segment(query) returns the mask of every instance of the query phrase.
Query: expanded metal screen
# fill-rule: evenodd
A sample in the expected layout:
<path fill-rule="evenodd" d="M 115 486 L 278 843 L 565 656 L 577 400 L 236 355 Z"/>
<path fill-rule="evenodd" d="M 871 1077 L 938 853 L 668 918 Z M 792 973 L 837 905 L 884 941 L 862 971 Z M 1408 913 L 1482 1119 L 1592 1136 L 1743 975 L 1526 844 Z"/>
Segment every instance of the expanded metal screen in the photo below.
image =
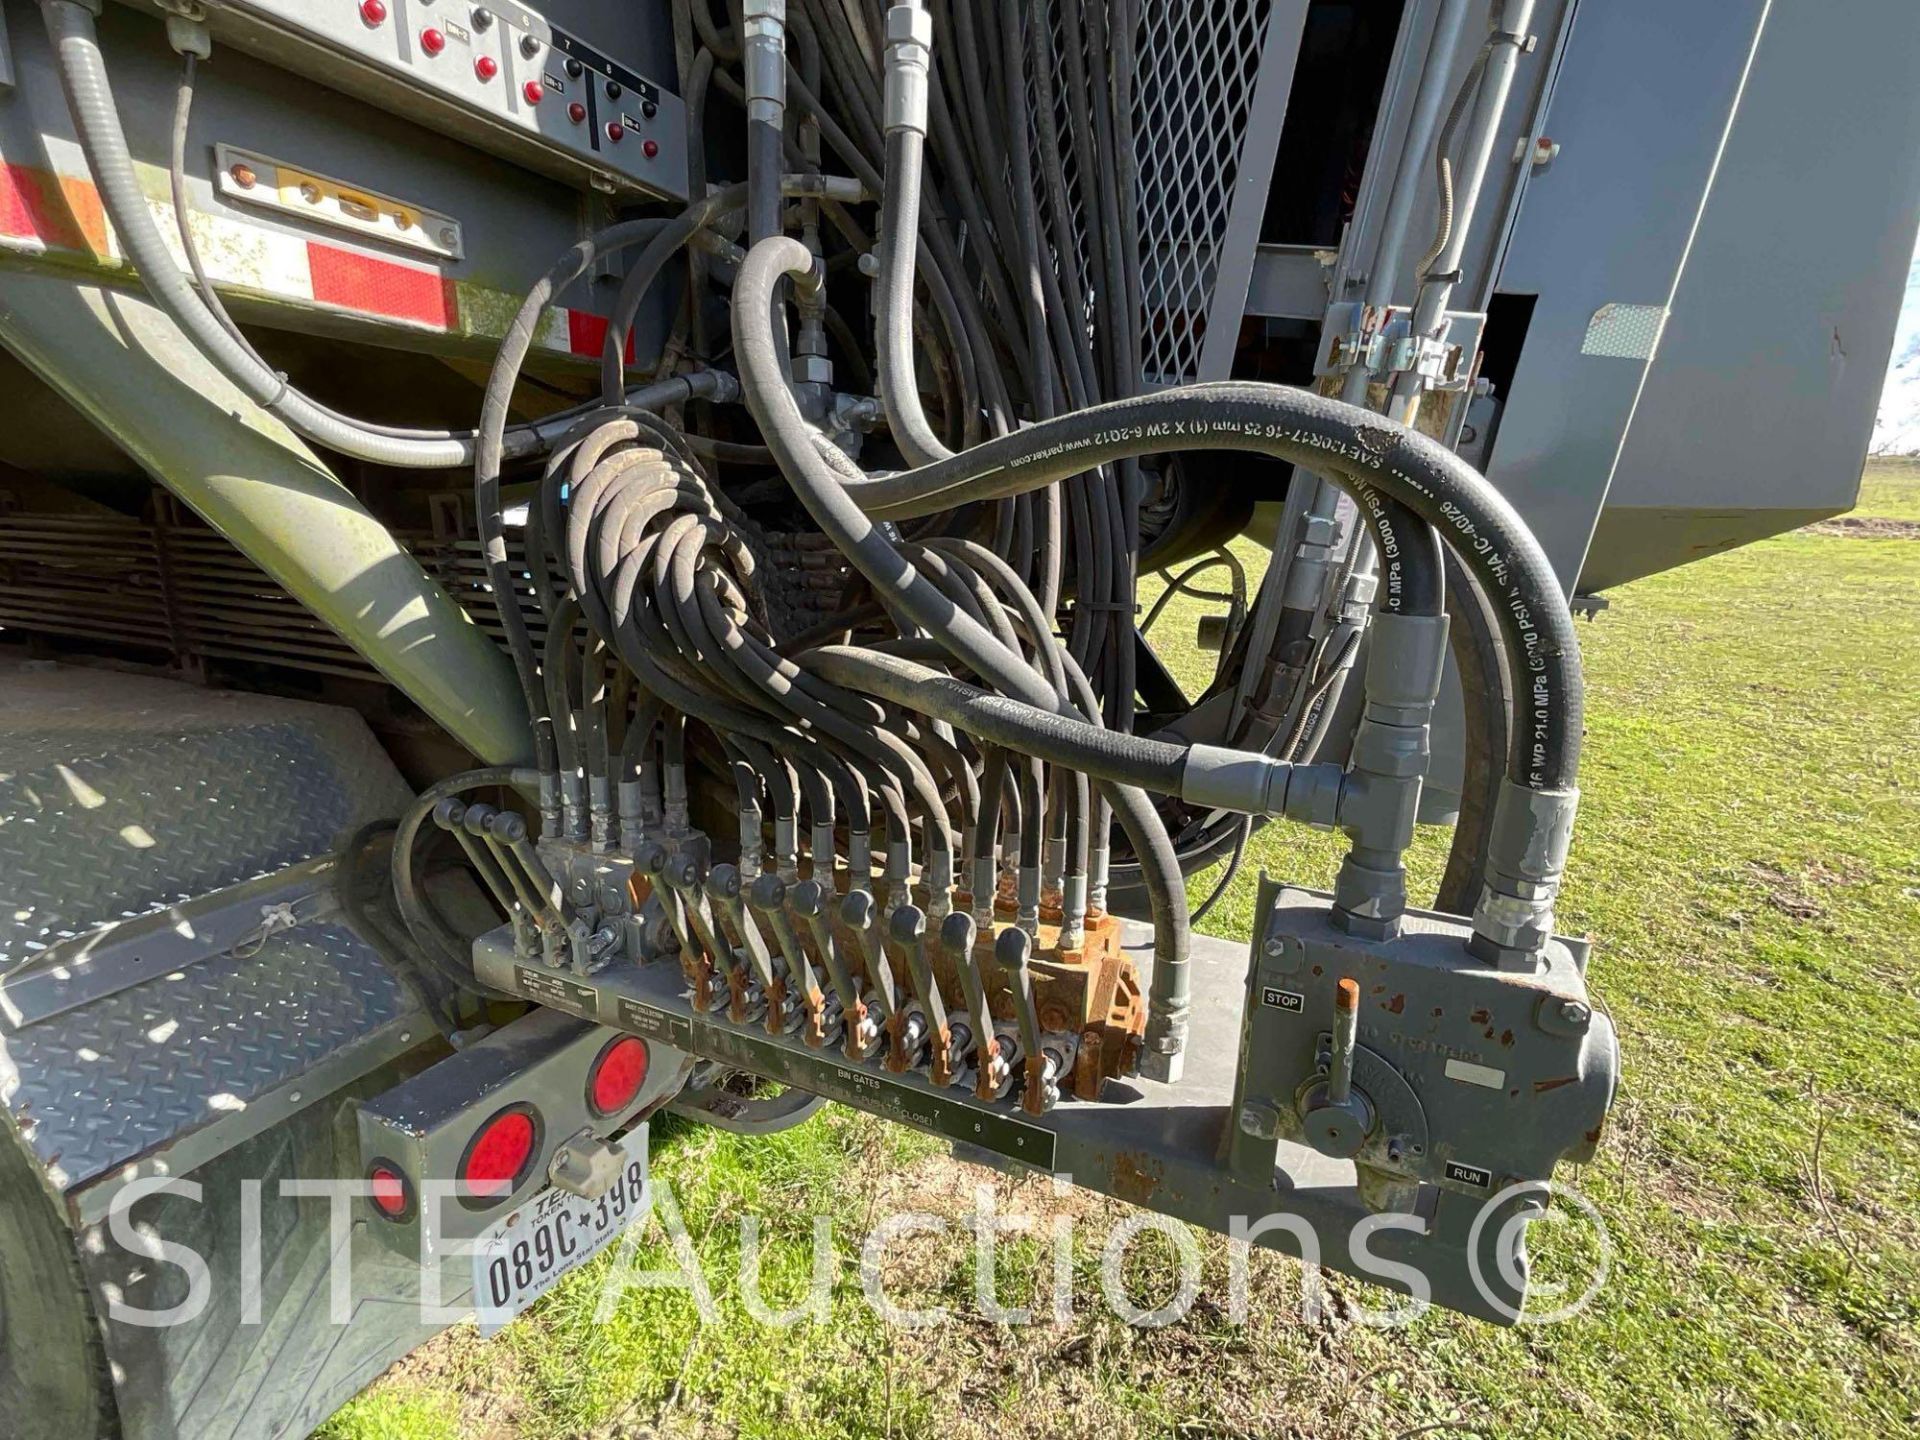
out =
<path fill-rule="evenodd" d="M 1136 213 L 1141 255 L 1140 289 L 1144 384 L 1164 385 L 1202 378 L 1202 354 L 1235 204 L 1264 205 L 1265 176 L 1251 196 L 1240 189 L 1241 169 L 1272 9 L 1271 0 L 1228 0 L 1207 4 L 1184 0 L 1142 0 L 1133 6 L 1109 6 L 1108 15 L 1135 14 L 1131 73 L 1113 75 L 1113 83 L 1130 87 L 1137 180 Z M 1089 32 L 1056 2 L 1043 7 L 1051 38 L 1055 135 L 1069 196 L 1070 226 L 1079 272 L 1094 289 L 1102 283 L 1079 181 L 1086 128 L 1076 141 L 1075 89 L 1090 84 L 1094 68 Z M 1044 185 L 1038 186 L 1043 223 L 1052 221 L 1051 201 Z M 1036 176 L 1045 159 L 1036 149 Z M 1255 243 L 1250 227 L 1244 243 Z"/>
<path fill-rule="evenodd" d="M 1141 5 L 1133 108 L 1142 260 L 1143 378 L 1153 385 L 1200 378 L 1202 349 L 1235 199 L 1271 6 L 1268 0 L 1228 0 L 1212 4 L 1180 0 L 1147 0 Z"/>

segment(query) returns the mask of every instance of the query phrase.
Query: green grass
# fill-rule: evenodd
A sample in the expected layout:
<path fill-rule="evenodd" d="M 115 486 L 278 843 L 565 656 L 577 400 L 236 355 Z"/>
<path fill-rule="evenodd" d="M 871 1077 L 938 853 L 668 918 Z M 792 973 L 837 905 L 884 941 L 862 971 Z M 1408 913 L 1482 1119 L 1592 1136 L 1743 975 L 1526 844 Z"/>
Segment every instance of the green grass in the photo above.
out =
<path fill-rule="evenodd" d="M 1562 924 L 1596 939 L 1591 979 L 1622 1033 L 1625 1079 L 1600 1159 L 1571 1178 L 1602 1208 L 1617 1253 L 1612 1280 L 1585 1315 L 1555 1327 L 1503 1331 L 1436 1311 L 1398 1332 L 1356 1324 L 1353 1309 L 1387 1297 L 1335 1276 L 1328 1317 L 1310 1327 L 1297 1318 L 1299 1266 L 1268 1255 L 1252 1260 L 1249 1323 L 1230 1324 L 1225 1245 L 1207 1236 L 1201 1300 L 1183 1321 L 1160 1331 L 1132 1331 L 1107 1312 L 1087 1240 L 1126 1206 L 950 1163 L 935 1142 L 843 1110 L 758 1144 L 670 1122 L 656 1128 L 656 1177 L 671 1184 L 714 1287 L 722 1323 L 704 1327 L 680 1290 L 628 1291 L 605 1326 L 593 1323 L 604 1258 L 490 1345 L 463 1326 L 426 1348 L 340 1414 L 326 1432 L 337 1437 L 708 1435 L 1324 1435 L 1399 1436 L 1424 1425 L 1477 1436 L 1877 1436 L 1920 1431 L 1920 622 L 1908 601 L 1920 581 L 1920 542 L 1800 532 L 1622 588 L 1584 637 L 1590 688 L 1585 796 Z M 929 1331 L 888 1330 L 861 1299 L 856 1245 L 873 1217 L 901 1207 L 960 1215 L 978 1183 L 993 1186 L 1001 1209 L 1080 1222 L 1070 1323 L 996 1327 L 974 1309 L 969 1236 L 902 1241 L 889 1251 L 890 1290 L 901 1304 L 947 1304 L 953 1322 Z M 805 1288 L 814 1211 L 836 1220 L 830 1314 L 783 1332 L 753 1322 L 735 1280 L 741 1214 L 765 1215 L 767 1302 L 789 1305 Z M 1315 884 L 1330 879 L 1336 847 L 1277 827 L 1255 839 L 1246 873 L 1207 925 L 1215 933 L 1244 936 L 1258 867 Z M 1046 1302 L 1052 1254 L 1045 1239 L 1002 1247 L 1002 1303 Z M 1859 514 L 1920 520 L 1920 465 L 1871 469 Z M 1145 1304 L 1170 1293 L 1170 1249 L 1143 1242 L 1128 1273 Z M 1535 1227 L 1539 1274 L 1569 1273 L 1579 1245 L 1569 1228 Z M 1154 632 L 1172 650 L 1206 606 L 1181 598 Z M 1415 868 L 1430 884 L 1444 845 L 1423 838 Z M 1191 687 L 1213 660 L 1189 649 L 1175 661 Z M 671 1265 L 657 1226 L 648 1228 L 641 1263 Z"/>

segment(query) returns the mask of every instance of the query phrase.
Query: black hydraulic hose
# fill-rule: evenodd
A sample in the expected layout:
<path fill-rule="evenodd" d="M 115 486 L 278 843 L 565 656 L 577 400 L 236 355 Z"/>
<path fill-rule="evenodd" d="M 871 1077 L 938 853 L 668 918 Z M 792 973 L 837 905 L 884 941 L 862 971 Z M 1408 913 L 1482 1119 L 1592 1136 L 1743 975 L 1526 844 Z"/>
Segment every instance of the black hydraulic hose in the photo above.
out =
<path fill-rule="evenodd" d="M 1088 723 L 995 694 L 896 655 L 856 647 L 822 646 L 802 654 L 800 662 L 820 678 L 850 689 L 876 695 L 919 713 L 948 722 L 983 743 L 1086 773 L 1093 778 L 1178 796 L 1189 751 L 1182 745 L 1103 729 Z"/>
<path fill-rule="evenodd" d="M 732 298 L 736 351 L 751 377 L 746 395 L 750 411 L 808 512 L 886 602 L 941 639 L 958 658 L 998 688 L 1047 709 L 1056 703 L 1051 687 L 917 569 L 851 500 L 844 458 L 838 464 L 825 453 L 825 442 L 801 414 L 789 387 L 772 322 L 776 286 L 781 277 L 796 276 L 796 284 L 817 283 L 813 257 L 798 241 L 778 236 L 755 247 L 742 267 Z"/>
<path fill-rule="evenodd" d="M 940 638 L 954 656 L 999 689 L 1048 711 L 1065 708 L 1049 684 L 923 577 L 851 499 L 825 441 L 805 420 L 791 391 L 773 323 L 776 286 L 782 277 L 797 276 L 796 284 L 819 284 L 813 257 L 800 242 L 779 236 L 753 247 L 735 283 L 732 309 L 736 348 L 746 380 L 749 409 L 795 491 L 815 521 L 873 586 L 877 596 Z M 1156 950 L 1148 1044 L 1164 1054 L 1184 1046 L 1190 937 L 1185 893 L 1166 828 L 1141 789 L 1111 784 L 1101 786 L 1134 845 L 1153 904 Z M 941 464 L 953 466 L 976 449 Z"/>
<path fill-rule="evenodd" d="M 488 997 L 509 998 L 477 981 L 472 971 L 470 946 L 448 927 L 419 888 L 413 869 L 415 844 L 420 830 L 440 801 L 463 792 L 489 786 L 511 787 L 528 793 L 539 790 L 540 772 L 518 767 L 497 766 L 461 773 L 443 779 L 422 792 L 407 810 L 396 829 L 390 861 L 395 901 L 403 920 L 434 968 L 458 987 Z"/>
<path fill-rule="evenodd" d="M 452 468 L 472 463 L 478 438 L 460 432 L 406 431 L 363 423 L 318 404 L 265 364 L 228 319 L 224 325 L 172 259 L 140 186 L 100 51 L 93 13 L 83 0 L 42 0 L 43 16 L 81 149 L 122 249 L 151 298 L 202 355 L 248 397 L 312 443 L 370 462 L 406 468 Z M 512 453 L 528 453 L 541 443 L 532 426 L 513 431 Z"/>
<path fill-rule="evenodd" d="M 1001 0 L 1003 55 L 1007 77 L 1007 122 L 1016 231 L 1020 248 L 1020 296 L 1026 323 L 1033 418 L 1047 420 L 1056 413 L 1047 325 L 1038 219 L 1035 201 L 1028 127 L 1028 99 L 1025 90 L 1012 82 L 1022 72 L 1024 8 L 1020 0 Z M 1049 615 L 1057 610 L 1062 586 L 1064 522 L 1060 484 L 1044 489 L 1042 523 L 1045 534 L 1039 553 L 1039 599 Z"/>
<path fill-rule="evenodd" d="M 1435 617 L 1444 611 L 1444 553 L 1437 533 L 1406 506 L 1385 495 L 1371 485 L 1344 475 L 1355 497 L 1361 516 L 1375 543 L 1381 568 L 1375 606 L 1384 613 Z"/>
<path fill-rule="evenodd" d="M 575 245 L 530 289 L 504 335 L 488 377 L 474 446 L 475 516 L 489 578 L 524 697 L 534 721 L 535 759 L 540 772 L 558 779 L 558 755 L 537 662 L 508 561 L 499 492 L 501 474 L 507 455 L 504 440 L 508 406 L 518 377 L 551 297 L 581 276 L 599 257 L 648 241 L 662 232 L 657 219 L 620 222 Z M 658 403 L 668 398 L 716 397 L 725 386 L 717 372 L 704 372 L 651 386 L 631 398 L 639 404 Z M 543 819 L 551 813 L 549 800 L 542 798 Z"/>
<path fill-rule="evenodd" d="M 602 404 L 619 405 L 624 391 L 626 341 L 644 297 L 669 260 L 701 230 L 722 215 L 745 204 L 747 185 L 737 184 L 718 190 L 688 206 L 681 214 L 666 223 L 654 222 L 656 232 L 627 272 L 610 313 L 601 356 Z"/>
<path fill-rule="evenodd" d="M 178 86 L 170 150 L 169 185 L 179 239 L 196 291 L 218 325 L 261 369 L 286 377 L 261 356 L 226 308 L 206 272 L 191 225 L 185 174 L 185 152 L 196 85 L 197 55 L 189 50 L 185 55 L 183 74 Z M 471 445 L 476 433 L 471 430 L 393 426 L 348 416 L 308 396 L 313 409 L 343 425 L 357 427 L 371 434 L 409 442 L 452 442 Z M 538 426 L 521 424 L 508 431 L 507 444 L 512 453 L 525 453 L 544 444 L 540 433 L 560 416 L 549 416 Z"/>
<path fill-rule="evenodd" d="M 1471 585 L 1448 583 L 1449 645 L 1464 696 L 1489 698 L 1484 702 L 1464 706 L 1463 755 L 1460 802 L 1445 869 L 1435 899 L 1435 908 L 1450 914 L 1470 914 L 1483 892 L 1488 839 L 1499 794 L 1501 761 L 1508 749 L 1511 697 L 1498 629 L 1482 595 Z M 1448 556 L 1450 575 L 1457 573 L 1459 560 Z"/>
<path fill-rule="evenodd" d="M 1022 493 L 1124 456 L 1169 450 L 1232 449 L 1262 453 L 1371 486 L 1434 528 L 1491 603 L 1519 677 L 1506 775 L 1517 785 L 1541 791 L 1575 786 L 1582 727 L 1582 678 L 1577 636 L 1550 563 L 1529 530 L 1502 496 L 1461 458 L 1431 438 L 1356 406 L 1288 387 L 1230 380 L 1173 388 L 1072 413 L 900 475 L 845 482 L 841 496 L 868 520 L 909 518 L 962 503 Z"/>

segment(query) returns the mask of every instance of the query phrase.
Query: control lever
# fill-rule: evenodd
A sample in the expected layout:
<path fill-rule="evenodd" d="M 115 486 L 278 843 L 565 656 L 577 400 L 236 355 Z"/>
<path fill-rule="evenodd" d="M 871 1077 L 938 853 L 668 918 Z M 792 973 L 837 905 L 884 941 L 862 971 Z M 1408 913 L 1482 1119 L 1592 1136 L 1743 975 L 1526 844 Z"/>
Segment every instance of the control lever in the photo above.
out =
<path fill-rule="evenodd" d="M 433 812 L 435 825 L 453 836 L 495 900 L 508 915 L 513 929 L 515 951 L 522 954 L 531 953 L 537 942 L 536 930 L 522 901 L 489 845 L 466 829 L 464 822 L 468 806 L 456 797 L 448 797 L 437 804 Z"/>
<path fill-rule="evenodd" d="M 1002 931 L 995 942 L 995 959 L 1006 978 L 1012 993 L 1017 1027 L 1024 1056 L 1024 1082 L 1021 1105 L 1030 1114 L 1038 1116 L 1051 1109 L 1059 1097 L 1059 1079 L 1073 1060 L 1067 1044 L 1046 1045 L 1043 1041 L 1034 995 L 1029 959 L 1033 938 L 1016 926 Z"/>
<path fill-rule="evenodd" d="M 976 1097 L 991 1102 L 1003 1097 L 1011 1087 L 1012 1073 L 1009 1058 L 995 1030 L 984 982 L 973 952 L 979 928 L 971 915 L 955 910 L 942 924 L 939 943 L 954 965 L 966 997 L 972 1029 Z"/>
<path fill-rule="evenodd" d="M 708 892 L 715 898 L 738 936 L 766 1005 L 764 1024 L 768 1034 L 778 1036 L 793 1028 L 798 1021 L 788 999 L 784 979 L 774 972 L 771 955 L 754 919 L 746 907 L 741 876 L 735 865 L 723 864 L 713 868 L 708 881 Z M 735 996 L 735 1008 L 742 1013 L 738 1018 L 751 1014 L 751 1005 L 744 996 Z"/>
<path fill-rule="evenodd" d="M 841 920 L 855 935 L 870 991 L 880 1010 L 880 1024 L 884 1029 L 900 1011 L 901 1006 L 892 966 L 885 953 L 879 925 L 879 914 L 871 891 L 860 887 L 851 891 L 842 899 Z"/>
<path fill-rule="evenodd" d="M 1308 1088 L 1299 1105 L 1307 1141 L 1318 1151 L 1333 1158 L 1350 1158 L 1359 1152 L 1374 1124 L 1374 1107 L 1366 1094 L 1352 1086 L 1360 996 L 1359 983 L 1345 976 L 1336 984 L 1333 1022 L 1327 1047 L 1325 1078 Z"/>
<path fill-rule="evenodd" d="M 889 1017 L 887 1024 L 889 1048 L 884 1066 L 892 1073 L 904 1074 L 921 1063 L 933 1025 L 932 1017 L 918 1000 L 907 999 Z M 887 916 L 886 953 L 881 963 L 890 969 L 896 957 L 909 976 L 910 984 L 917 993 L 919 983 L 913 976 L 912 956 L 922 943 L 924 935 L 924 914 L 915 907 L 905 904 Z"/>
<path fill-rule="evenodd" d="M 930 1080 L 938 1087 L 952 1086 L 957 1076 L 954 1058 L 957 1049 L 963 1054 L 966 1047 L 956 1045 L 954 1032 L 933 974 L 926 948 L 925 915 L 919 907 L 908 903 L 896 909 L 890 923 L 893 938 L 904 952 L 916 1000 L 926 1020 L 930 1049 L 928 1060 Z"/>
<path fill-rule="evenodd" d="M 850 1060 L 861 1061 L 871 1055 L 877 1047 L 879 1036 L 877 1018 L 869 1010 L 828 925 L 824 908 L 825 889 L 818 880 L 809 879 L 790 886 L 789 897 L 792 911 L 799 916 L 826 968 L 839 1002 L 845 1027 L 844 1042 L 845 1052 Z"/>
<path fill-rule="evenodd" d="M 838 1038 L 841 1028 L 838 999 L 830 1000 L 823 992 L 803 944 L 786 909 L 789 886 L 778 874 L 763 874 L 756 878 L 747 897 L 754 910 L 766 917 L 788 966 L 788 987 L 804 1011 L 803 1039 L 812 1048 L 824 1048 Z"/>
<path fill-rule="evenodd" d="M 558 964 L 562 946 L 570 952 L 573 969 L 584 974 L 590 967 L 589 935 L 586 926 L 543 864 L 528 837 L 527 823 L 520 815 L 481 804 L 469 805 L 464 822 L 470 832 L 484 836 L 535 916 L 543 932 L 547 963 Z"/>
<path fill-rule="evenodd" d="M 489 822 L 497 812 L 494 807 L 481 803 L 466 805 L 461 825 L 463 829 L 481 845 L 494 861 L 495 866 L 509 883 L 533 922 L 544 936 L 552 923 L 552 918 L 532 882 L 489 828 Z"/>
<path fill-rule="evenodd" d="M 720 1008 L 720 996 L 713 982 L 718 975 L 731 993 L 734 958 L 728 945 L 718 933 L 704 890 L 707 868 L 700 854 L 684 851 L 667 862 L 662 874 L 667 886 L 676 897 L 693 940 L 693 949 L 682 954 L 694 956 L 690 967 L 694 981 L 694 1007 L 704 1013 Z"/>
<path fill-rule="evenodd" d="M 633 856 L 635 870 L 648 879 L 652 897 L 658 902 L 676 941 L 680 965 L 692 991 L 696 1009 L 706 1010 L 701 997 L 711 994 L 712 982 L 711 966 L 689 929 L 681 897 L 665 880 L 669 856 L 663 844 L 650 840 L 638 848 Z"/>
<path fill-rule="evenodd" d="M 874 891 L 858 888 L 841 901 L 841 915 L 860 943 L 860 958 L 866 962 L 866 974 L 886 1015 L 881 1025 L 887 1034 L 887 1070 L 900 1076 L 919 1064 L 927 1042 L 927 1017 L 921 1007 L 901 997 L 893 973 L 893 959 L 879 932 L 879 911 L 874 903 Z M 895 943 L 892 948 L 902 948 L 902 943 Z"/>

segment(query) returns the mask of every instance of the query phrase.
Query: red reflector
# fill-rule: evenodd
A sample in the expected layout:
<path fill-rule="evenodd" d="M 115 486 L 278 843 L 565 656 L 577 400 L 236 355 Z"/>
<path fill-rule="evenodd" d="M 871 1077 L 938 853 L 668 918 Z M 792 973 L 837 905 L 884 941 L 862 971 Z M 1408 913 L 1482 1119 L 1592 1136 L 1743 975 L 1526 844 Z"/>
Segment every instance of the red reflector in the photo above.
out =
<path fill-rule="evenodd" d="M 589 1079 L 588 1096 L 591 1107 L 600 1116 L 611 1115 L 629 1106 L 640 1092 L 648 1071 L 649 1054 L 645 1041 L 633 1036 L 622 1036 L 609 1043 L 595 1060 Z"/>
<path fill-rule="evenodd" d="M 408 1187 L 404 1178 L 398 1171 L 388 1165 L 376 1163 L 368 1172 L 372 1202 L 376 1210 L 387 1218 L 398 1219 L 406 1213 L 409 1207 Z"/>
<path fill-rule="evenodd" d="M 307 245 L 312 295 L 316 303 L 417 323 L 443 330 L 451 328 L 456 318 L 452 287 L 439 273 L 364 255 L 311 241 Z"/>
<path fill-rule="evenodd" d="M 496 1116 L 479 1131 L 468 1150 L 461 1177 L 474 1197 L 487 1198 L 504 1196 L 512 1191 L 523 1176 L 534 1150 L 536 1134 L 533 1118 L 521 1111 L 509 1110 Z"/>

